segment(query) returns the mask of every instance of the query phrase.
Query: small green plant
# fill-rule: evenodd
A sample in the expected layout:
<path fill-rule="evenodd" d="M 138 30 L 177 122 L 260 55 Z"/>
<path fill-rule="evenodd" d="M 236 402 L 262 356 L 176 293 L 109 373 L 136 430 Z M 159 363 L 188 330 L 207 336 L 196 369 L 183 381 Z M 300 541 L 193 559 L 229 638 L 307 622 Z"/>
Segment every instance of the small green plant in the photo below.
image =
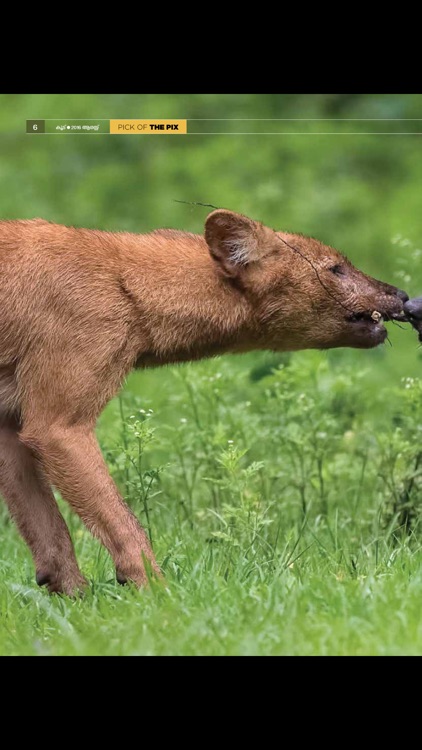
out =
<path fill-rule="evenodd" d="M 148 454 L 155 439 L 155 429 L 152 425 L 153 410 L 140 408 L 128 418 L 125 415 L 122 397 L 119 398 L 119 406 L 121 424 L 122 446 L 118 449 L 107 451 L 111 473 L 117 483 L 124 487 L 126 499 L 134 510 L 139 512 L 147 529 L 151 541 L 153 545 L 153 534 L 151 520 L 151 503 L 162 493 L 159 488 L 162 466 L 150 466 L 148 462 Z"/>
<path fill-rule="evenodd" d="M 399 392 L 394 423 L 391 431 L 378 437 L 381 454 L 379 468 L 379 475 L 384 487 L 384 518 L 388 525 L 394 524 L 403 532 L 409 534 L 418 526 L 422 505 L 422 424 L 420 415 L 422 414 L 422 383 L 421 379 L 408 377 L 402 379 L 402 387 Z"/>
<path fill-rule="evenodd" d="M 273 550 L 268 538 L 267 529 L 274 522 L 268 515 L 270 508 L 261 496 L 255 480 L 264 469 L 266 463 L 254 461 L 248 464 L 244 463 L 246 451 L 235 447 L 232 440 L 227 446 L 215 459 L 221 471 L 221 478 L 211 477 L 205 479 L 219 488 L 224 495 L 224 499 L 219 510 L 209 509 L 208 513 L 211 519 L 217 521 L 217 529 L 211 532 L 211 538 L 224 546 L 225 552 L 221 561 L 221 568 L 226 579 L 232 569 L 239 565 L 239 555 L 243 564 L 247 563 L 249 573 L 254 562 L 261 557 L 263 550 L 266 557 L 270 552 L 270 563 Z"/>

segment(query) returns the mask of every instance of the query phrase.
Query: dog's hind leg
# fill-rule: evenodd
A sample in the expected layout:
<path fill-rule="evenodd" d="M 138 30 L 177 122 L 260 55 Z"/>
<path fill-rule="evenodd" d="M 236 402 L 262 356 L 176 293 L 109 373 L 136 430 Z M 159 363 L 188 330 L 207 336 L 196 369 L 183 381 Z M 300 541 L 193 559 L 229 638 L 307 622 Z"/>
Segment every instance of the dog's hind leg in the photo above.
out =
<path fill-rule="evenodd" d="M 51 489 L 37 461 L 26 446 L 19 441 L 17 430 L 12 426 L 3 424 L 0 428 L 0 491 L 21 534 L 30 548 L 36 568 L 36 577 L 38 585 L 46 585 L 50 592 L 60 592 L 71 595 L 86 583 L 79 570 L 69 532 L 58 507 Z"/>
<path fill-rule="evenodd" d="M 73 547 L 67 527 L 60 513 L 49 483 L 44 474 L 41 467 L 29 448 L 22 444 L 18 437 L 19 421 L 17 417 L 10 413 L 10 398 L 7 409 L 5 399 L 0 405 L 0 491 L 21 534 L 29 546 L 35 563 L 37 582 L 41 585 L 46 585 L 51 592 L 61 592 L 71 595 L 86 583 L 78 568 Z M 0 394 L 6 392 L 5 381 L 0 379 Z M 7 393 L 11 394 L 10 383 Z"/>

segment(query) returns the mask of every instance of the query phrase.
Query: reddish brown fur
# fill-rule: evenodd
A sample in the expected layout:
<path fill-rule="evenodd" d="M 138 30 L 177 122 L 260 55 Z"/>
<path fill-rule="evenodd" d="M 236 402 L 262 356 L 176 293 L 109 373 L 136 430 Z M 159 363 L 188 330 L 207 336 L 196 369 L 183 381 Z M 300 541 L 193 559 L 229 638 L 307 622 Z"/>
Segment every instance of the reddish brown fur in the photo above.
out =
<path fill-rule="evenodd" d="M 38 579 L 52 590 L 71 594 L 83 584 L 66 526 L 58 510 L 50 487 L 54 485 L 113 556 L 119 580 L 131 579 L 140 584 L 147 582 L 143 557 L 159 572 L 147 536 L 120 496 L 107 471 L 93 432 L 99 414 L 133 366 L 146 367 L 212 356 L 221 352 L 269 348 L 280 350 L 342 346 L 370 347 L 384 341 L 384 328 L 368 321 L 350 322 L 351 313 L 376 310 L 399 315 L 403 306 L 396 289 L 363 275 L 335 250 L 304 236 L 279 233 L 239 215 L 221 209 L 209 215 L 204 236 L 163 229 L 144 235 L 118 234 L 61 226 L 40 220 L 0 222 L 0 489 L 33 555 Z M 328 269 L 340 264 L 344 273 L 340 277 Z"/>

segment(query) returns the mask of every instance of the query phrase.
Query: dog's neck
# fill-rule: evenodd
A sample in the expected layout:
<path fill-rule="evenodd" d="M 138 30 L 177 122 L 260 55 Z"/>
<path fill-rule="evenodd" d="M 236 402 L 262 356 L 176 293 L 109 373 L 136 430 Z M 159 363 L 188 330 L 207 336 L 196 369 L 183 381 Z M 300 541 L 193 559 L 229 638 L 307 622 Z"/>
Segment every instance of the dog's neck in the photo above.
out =
<path fill-rule="evenodd" d="M 132 300 L 142 321 L 142 330 L 147 331 L 148 343 L 139 353 L 137 366 L 144 367 L 203 358 L 230 351 L 234 352 L 245 351 L 255 348 L 255 324 L 252 306 L 241 289 L 220 274 L 209 252 L 204 238 L 200 236 L 171 230 L 162 230 L 146 235 L 122 237 L 121 254 L 124 259 L 122 277 L 122 283 L 125 291 Z"/>

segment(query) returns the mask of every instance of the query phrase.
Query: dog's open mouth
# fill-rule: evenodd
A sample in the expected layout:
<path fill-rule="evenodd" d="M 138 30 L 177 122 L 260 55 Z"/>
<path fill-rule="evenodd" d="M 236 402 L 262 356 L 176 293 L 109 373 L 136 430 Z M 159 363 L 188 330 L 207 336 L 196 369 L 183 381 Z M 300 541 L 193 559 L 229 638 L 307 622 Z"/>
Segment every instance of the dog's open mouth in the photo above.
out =
<path fill-rule="evenodd" d="M 387 336 L 387 331 L 384 325 L 385 322 L 393 321 L 400 322 L 408 322 L 407 318 L 403 312 L 380 310 L 375 309 L 373 310 L 355 312 L 347 316 L 347 320 L 352 324 L 355 337 L 360 341 L 360 346 L 367 347 L 376 346 L 386 340 Z"/>
<path fill-rule="evenodd" d="M 405 322 L 409 322 L 404 313 L 390 313 L 374 310 L 371 312 L 367 311 L 361 312 L 356 312 L 347 317 L 350 322 L 358 322 L 363 321 L 377 325 L 390 321 Z"/>

